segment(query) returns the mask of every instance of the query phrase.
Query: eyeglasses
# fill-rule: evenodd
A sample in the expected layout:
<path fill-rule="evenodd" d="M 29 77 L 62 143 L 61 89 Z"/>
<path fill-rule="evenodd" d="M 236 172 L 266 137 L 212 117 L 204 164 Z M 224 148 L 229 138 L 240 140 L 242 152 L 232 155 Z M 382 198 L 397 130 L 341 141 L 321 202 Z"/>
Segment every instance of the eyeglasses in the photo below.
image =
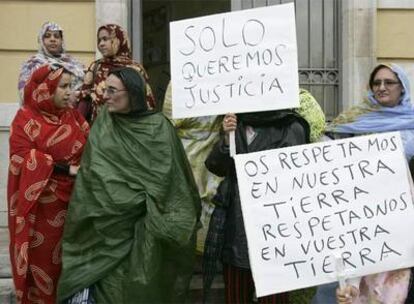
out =
<path fill-rule="evenodd" d="M 375 90 L 376 89 L 380 88 L 383 83 L 384 85 L 384 87 L 387 88 L 387 89 L 399 84 L 401 82 L 388 79 L 383 79 L 385 80 L 375 80 L 372 82 L 372 86 Z"/>
<path fill-rule="evenodd" d="M 103 94 L 107 94 L 108 96 L 112 96 L 119 92 L 126 91 L 128 90 L 120 90 L 110 87 L 103 89 Z"/>

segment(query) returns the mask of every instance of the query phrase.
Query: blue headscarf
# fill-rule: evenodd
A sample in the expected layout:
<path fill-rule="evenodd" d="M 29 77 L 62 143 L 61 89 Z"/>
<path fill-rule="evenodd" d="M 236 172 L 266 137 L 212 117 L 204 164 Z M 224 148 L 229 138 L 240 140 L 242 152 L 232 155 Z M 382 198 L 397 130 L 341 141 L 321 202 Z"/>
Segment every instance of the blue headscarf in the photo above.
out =
<path fill-rule="evenodd" d="M 381 67 L 385 67 L 391 69 L 397 76 L 401 83 L 403 88 L 399 104 L 393 107 L 387 107 L 380 105 L 374 96 L 374 93 L 370 87 L 368 93 L 367 100 L 360 104 L 355 106 L 339 115 L 327 129 L 330 132 L 336 133 L 359 134 L 363 134 L 378 133 L 390 131 L 400 131 L 404 146 L 407 159 L 410 159 L 414 154 L 414 109 L 411 102 L 409 81 L 407 75 L 402 68 L 395 64 L 386 65 L 381 63 L 373 71 L 370 77 L 371 81 Z"/>

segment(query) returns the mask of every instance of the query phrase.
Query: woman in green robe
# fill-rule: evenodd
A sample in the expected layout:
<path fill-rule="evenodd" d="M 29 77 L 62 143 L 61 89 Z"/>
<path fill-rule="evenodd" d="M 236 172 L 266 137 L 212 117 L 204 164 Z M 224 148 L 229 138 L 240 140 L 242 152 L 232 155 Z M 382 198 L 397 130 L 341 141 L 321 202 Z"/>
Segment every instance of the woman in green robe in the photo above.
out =
<path fill-rule="evenodd" d="M 200 200 L 196 185 L 182 145 L 172 125 L 162 114 L 149 110 L 145 100 L 145 81 L 139 73 L 132 68 L 123 68 L 112 72 L 106 82 L 106 107 L 94 123 L 86 146 L 67 215 L 63 240 L 63 268 L 58 289 L 59 300 L 69 303 L 82 303 L 86 299 L 93 303 L 184 303 L 189 286 L 195 255 L 195 238 L 200 210 Z"/>

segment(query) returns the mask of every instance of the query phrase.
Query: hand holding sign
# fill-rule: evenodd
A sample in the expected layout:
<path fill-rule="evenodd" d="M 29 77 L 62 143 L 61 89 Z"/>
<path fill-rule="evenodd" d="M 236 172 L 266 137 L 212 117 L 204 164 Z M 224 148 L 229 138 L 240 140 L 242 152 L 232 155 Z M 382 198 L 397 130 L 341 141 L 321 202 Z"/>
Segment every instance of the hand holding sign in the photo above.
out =
<path fill-rule="evenodd" d="M 226 145 L 231 147 L 230 148 L 230 156 L 233 157 L 236 155 L 235 131 L 237 127 L 237 116 L 233 113 L 229 113 L 228 115 L 227 113 L 223 120 L 223 130 L 225 134 L 224 139 Z"/>
<path fill-rule="evenodd" d="M 359 292 L 357 288 L 351 285 L 346 285 L 346 286 L 342 288 L 339 288 L 338 287 L 336 297 L 337 295 L 337 300 L 338 304 L 352 304 L 356 297 L 358 296 Z"/>
<path fill-rule="evenodd" d="M 225 134 L 224 140 L 226 145 L 229 145 L 230 141 L 229 140 L 229 133 L 236 130 L 237 124 L 237 116 L 233 113 L 229 113 L 227 114 L 226 114 L 223 120 L 223 130 Z"/>

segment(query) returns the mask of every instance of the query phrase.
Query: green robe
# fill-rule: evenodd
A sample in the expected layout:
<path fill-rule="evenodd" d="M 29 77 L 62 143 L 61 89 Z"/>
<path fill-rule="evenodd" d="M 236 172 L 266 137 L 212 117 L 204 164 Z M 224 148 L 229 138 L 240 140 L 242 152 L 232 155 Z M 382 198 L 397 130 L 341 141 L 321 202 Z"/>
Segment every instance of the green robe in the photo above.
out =
<path fill-rule="evenodd" d="M 63 268 L 58 288 L 59 299 L 63 300 L 86 287 L 94 286 L 94 295 L 97 303 L 184 303 L 195 259 L 195 237 L 200 208 L 200 200 L 195 182 L 182 145 L 171 124 L 160 112 L 135 117 L 110 114 L 105 108 L 94 124 L 84 153 L 67 215 L 62 243 L 63 251 Z"/>
<path fill-rule="evenodd" d="M 212 148 L 220 138 L 219 134 L 222 123 L 222 116 L 207 116 L 178 119 L 172 119 L 172 107 L 171 82 L 167 88 L 164 100 L 163 111 L 166 117 L 170 119 L 177 131 L 178 137 L 180 138 L 191 166 L 201 199 L 202 204 L 202 208 L 200 220 L 201 226 L 197 233 L 197 249 L 198 253 L 203 253 L 205 240 L 209 225 L 211 215 L 214 209 L 213 198 L 216 193 L 217 188 L 222 178 L 215 175 L 208 171 L 204 163 L 208 156 Z"/>

